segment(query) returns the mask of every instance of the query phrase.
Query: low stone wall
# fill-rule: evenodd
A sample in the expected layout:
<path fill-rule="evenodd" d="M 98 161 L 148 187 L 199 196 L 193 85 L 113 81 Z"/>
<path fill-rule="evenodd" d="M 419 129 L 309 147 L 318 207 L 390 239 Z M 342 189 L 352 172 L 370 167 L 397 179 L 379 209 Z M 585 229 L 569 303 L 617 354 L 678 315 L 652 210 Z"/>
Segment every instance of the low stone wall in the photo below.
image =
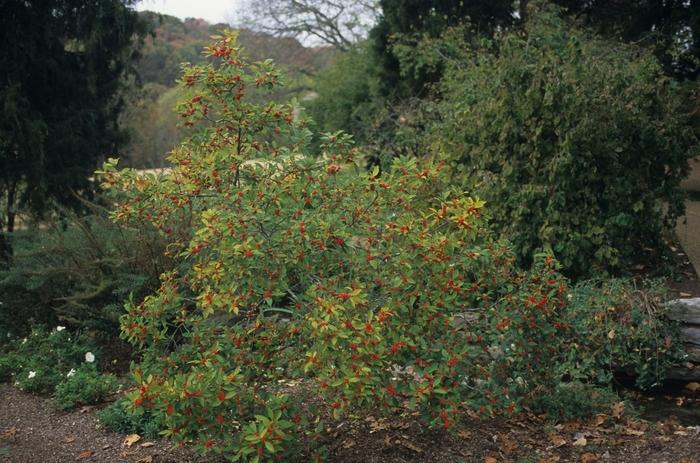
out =
<path fill-rule="evenodd" d="M 667 375 L 668 379 L 672 379 L 690 381 L 696 381 L 700 380 L 700 298 L 691 298 L 687 299 L 679 299 L 668 302 L 669 308 L 667 315 L 668 318 L 679 323 L 684 349 L 687 355 L 682 364 L 670 369 Z"/>

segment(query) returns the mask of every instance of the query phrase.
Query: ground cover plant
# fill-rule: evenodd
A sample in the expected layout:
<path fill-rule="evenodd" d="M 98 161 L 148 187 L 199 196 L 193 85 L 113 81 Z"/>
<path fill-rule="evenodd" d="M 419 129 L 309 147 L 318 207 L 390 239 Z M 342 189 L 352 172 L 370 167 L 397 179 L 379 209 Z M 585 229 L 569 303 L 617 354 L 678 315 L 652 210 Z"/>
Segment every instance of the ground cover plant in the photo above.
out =
<path fill-rule="evenodd" d="M 81 333 L 72 333 L 62 326 L 49 330 L 40 326 L 35 328 L 24 338 L 14 338 L 0 349 L 0 381 L 11 381 L 24 391 L 53 396 L 56 407 L 63 409 L 69 409 L 79 405 L 95 404 L 104 401 L 108 395 L 116 390 L 118 385 L 115 376 L 100 373 L 97 366 L 106 364 L 100 349 L 90 337 Z"/>
<path fill-rule="evenodd" d="M 411 408 L 428 425 L 448 430 L 457 428 L 464 410 L 482 417 L 516 414 L 525 403 L 560 389 L 566 380 L 606 386 L 611 378 L 586 374 L 580 366 L 578 351 L 576 318 L 568 315 L 569 286 L 552 255 L 538 254 L 530 270 L 520 270 L 508 243 L 495 239 L 487 227 L 485 203 L 451 186 L 448 165 L 438 160 L 396 158 L 388 169 L 364 170 L 364 160 L 345 134 L 325 134 L 320 158 L 308 155 L 312 134 L 290 105 L 256 105 L 245 99 L 248 87 L 276 87 L 281 79 L 271 62 L 248 63 L 236 43 L 235 33 L 224 33 L 205 52 L 215 62 L 202 66 L 185 66 L 181 84 L 188 94 L 179 109 L 185 125 L 196 128 L 196 133 L 168 155 L 173 168 L 161 175 L 146 175 L 130 169 L 119 170 L 115 159 L 106 163 L 101 173 L 105 187 L 121 196 L 112 217 L 120 224 L 151 224 L 170 240 L 167 252 L 184 264 L 161 275 L 161 287 L 142 301 L 129 303 L 121 322 L 123 336 L 142 351 L 143 360 L 132 369 L 137 388 L 129 397 L 132 413 L 150 415 L 172 439 L 235 461 L 282 461 L 302 452 L 299 442 L 309 442 L 322 417 L 337 418 L 363 407 L 384 413 Z M 288 386 L 293 383 L 318 392 L 313 406 L 303 403 L 304 394 Z M 597 329 L 591 333 L 591 345 L 610 342 L 609 330 Z M 174 238 L 173 229 L 186 218 L 191 231 Z M 611 353 L 628 362 L 624 345 Z M 670 355 L 669 346 L 654 351 L 655 358 Z M 638 323 L 625 319 L 626 327 Z"/>

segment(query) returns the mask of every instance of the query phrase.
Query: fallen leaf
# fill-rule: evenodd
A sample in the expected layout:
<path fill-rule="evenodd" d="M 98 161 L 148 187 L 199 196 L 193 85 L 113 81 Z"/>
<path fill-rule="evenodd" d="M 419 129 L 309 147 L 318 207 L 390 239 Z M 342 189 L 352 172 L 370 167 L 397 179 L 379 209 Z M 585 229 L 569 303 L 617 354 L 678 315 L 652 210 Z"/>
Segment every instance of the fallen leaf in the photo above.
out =
<path fill-rule="evenodd" d="M 484 463 L 498 463 L 498 460 L 496 458 L 489 456 L 488 456 L 484 459 Z"/>
<path fill-rule="evenodd" d="M 623 432 L 625 435 L 636 436 L 641 436 L 645 434 L 644 431 L 634 429 L 630 428 L 625 428 Z"/>
<path fill-rule="evenodd" d="M 558 448 L 563 446 L 567 444 L 567 440 L 561 436 L 557 435 L 552 435 L 548 437 L 550 441 L 553 445 L 549 447 L 547 447 L 548 450 L 554 448 Z"/>
<path fill-rule="evenodd" d="M 80 452 L 77 458 L 75 459 L 79 460 L 83 459 L 87 459 L 94 455 L 94 451 L 90 450 L 85 450 L 81 452 Z"/>
<path fill-rule="evenodd" d="M 457 432 L 458 436 L 466 440 L 471 439 L 472 435 L 472 433 L 468 431 L 462 429 Z"/>
<path fill-rule="evenodd" d="M 406 440 L 399 441 L 403 446 L 408 448 L 419 454 L 423 452 L 423 449 L 420 448 L 411 443 L 410 441 Z"/>
<path fill-rule="evenodd" d="M 152 447 L 156 444 L 153 442 L 145 442 L 141 444 L 140 445 L 141 448 L 147 448 Z"/>
<path fill-rule="evenodd" d="M 692 382 L 685 385 L 685 388 L 692 392 L 695 392 L 699 390 L 700 388 L 700 383 L 696 382 Z"/>
<path fill-rule="evenodd" d="M 581 463 L 595 463 L 599 460 L 598 459 L 597 455 L 593 453 L 588 452 L 583 454 L 582 453 L 580 460 Z"/>
<path fill-rule="evenodd" d="M 615 337 L 616 333 L 614 329 L 613 329 L 609 331 L 607 335 L 608 339 L 613 340 Z"/>
<path fill-rule="evenodd" d="M 599 414 L 594 417 L 594 425 L 597 427 L 599 427 L 605 424 L 607 420 L 607 416 L 602 414 Z"/>
<path fill-rule="evenodd" d="M 134 444 L 140 440 L 142 438 L 137 434 L 130 434 L 125 438 L 123 442 L 123 446 L 126 446 L 127 448 L 131 448 L 133 444 Z"/>
<path fill-rule="evenodd" d="M 151 455 L 143 457 L 144 458 L 139 459 L 137 463 L 153 463 L 153 456 L 149 456 Z"/>
<path fill-rule="evenodd" d="M 355 441 L 352 439 L 350 438 L 343 441 L 342 446 L 345 450 L 346 449 L 350 448 L 356 445 Z"/>
<path fill-rule="evenodd" d="M 624 402 L 618 402 L 612 405 L 612 416 L 617 419 L 621 418 L 623 416 L 625 408 Z"/>
<path fill-rule="evenodd" d="M 557 463 L 559 462 L 561 458 L 557 455 L 556 455 L 541 459 L 536 463 Z"/>
<path fill-rule="evenodd" d="M 13 427 L 5 430 L 0 436 L 2 438 L 13 438 L 16 436 L 17 432 L 17 428 Z"/>
<path fill-rule="evenodd" d="M 587 445 L 587 440 L 585 437 L 581 437 L 574 441 L 572 445 L 576 447 L 583 447 Z"/>

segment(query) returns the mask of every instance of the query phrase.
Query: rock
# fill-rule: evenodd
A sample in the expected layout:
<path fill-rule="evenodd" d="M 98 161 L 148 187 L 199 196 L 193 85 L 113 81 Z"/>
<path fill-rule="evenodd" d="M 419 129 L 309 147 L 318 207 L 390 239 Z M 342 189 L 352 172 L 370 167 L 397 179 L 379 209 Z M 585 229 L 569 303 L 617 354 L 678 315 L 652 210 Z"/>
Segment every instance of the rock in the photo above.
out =
<path fill-rule="evenodd" d="M 668 309 L 669 308 L 666 314 L 669 319 L 680 322 L 684 324 L 700 325 L 700 298 L 690 298 L 686 299 L 678 299 L 667 302 Z"/>
<path fill-rule="evenodd" d="M 685 325 L 687 326 L 682 326 L 680 330 L 681 338 L 684 342 L 694 345 L 700 346 L 700 326 Z"/>
<path fill-rule="evenodd" d="M 700 346 L 693 344 L 688 344 L 684 345 L 684 349 L 687 355 L 687 361 L 700 365 Z"/>
<path fill-rule="evenodd" d="M 689 363 L 682 366 L 675 366 L 667 369 L 666 374 L 666 379 L 673 380 L 679 380 L 688 382 L 691 381 L 696 381 L 700 379 L 700 367 L 695 367 L 695 365 Z"/>
<path fill-rule="evenodd" d="M 454 315 L 452 322 L 454 328 L 458 330 L 465 329 L 472 323 L 478 320 L 479 316 L 483 311 L 483 309 L 475 308 L 470 308 L 472 309 L 467 309 L 463 312 Z"/>

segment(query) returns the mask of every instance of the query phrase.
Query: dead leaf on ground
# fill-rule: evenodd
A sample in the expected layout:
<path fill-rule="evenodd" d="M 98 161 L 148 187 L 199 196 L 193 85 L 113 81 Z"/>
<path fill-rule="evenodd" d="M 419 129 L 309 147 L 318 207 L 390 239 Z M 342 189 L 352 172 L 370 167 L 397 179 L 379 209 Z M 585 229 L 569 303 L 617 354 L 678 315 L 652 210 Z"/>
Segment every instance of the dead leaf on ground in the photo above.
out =
<path fill-rule="evenodd" d="M 588 452 L 583 454 L 582 453 L 580 460 L 581 463 L 595 463 L 599 460 L 598 459 L 597 455 L 593 453 Z"/>
<path fill-rule="evenodd" d="M 415 445 L 408 440 L 404 439 L 400 441 L 401 445 L 412 450 L 417 453 L 423 453 L 423 449 L 420 448 Z"/>
<path fill-rule="evenodd" d="M 614 418 L 619 419 L 623 416 L 625 408 L 624 402 L 618 402 L 612 405 L 612 415 Z"/>
<path fill-rule="evenodd" d="M 556 455 L 554 455 L 552 456 L 540 459 L 537 463 L 557 463 L 561 460 L 560 456 Z"/>
<path fill-rule="evenodd" d="M 141 448 L 147 448 L 152 447 L 156 444 L 153 442 L 145 442 L 141 444 L 140 445 Z"/>
<path fill-rule="evenodd" d="M 16 427 L 12 427 L 5 430 L 0 434 L 0 438 L 7 439 L 14 439 L 16 436 L 17 432 L 17 428 Z"/>
<path fill-rule="evenodd" d="M 599 414 L 595 416 L 593 420 L 594 426 L 599 427 L 603 426 L 607 421 L 608 416 L 603 414 Z"/>
<path fill-rule="evenodd" d="M 695 392 L 699 390 L 700 388 L 700 383 L 696 382 L 691 382 L 687 384 L 686 383 L 685 388 L 692 392 Z"/>
<path fill-rule="evenodd" d="M 144 457 L 137 461 L 139 462 L 136 463 L 153 463 L 153 456 L 149 456 L 151 455 Z"/>
<path fill-rule="evenodd" d="M 506 455 L 510 455 L 514 450 L 518 448 L 518 443 L 507 435 L 501 435 L 499 441 L 500 439 L 501 444 L 499 449 L 502 453 Z"/>
<path fill-rule="evenodd" d="M 550 434 L 549 439 L 552 444 L 553 445 L 549 447 L 546 449 L 557 448 L 561 447 L 565 445 L 566 445 L 567 441 L 564 437 L 557 435 L 551 435 Z"/>
<path fill-rule="evenodd" d="M 130 434 L 125 438 L 123 442 L 123 446 L 126 446 L 127 448 L 131 448 L 134 444 L 140 440 L 142 438 L 137 434 Z"/>
<path fill-rule="evenodd" d="M 73 436 L 68 436 L 63 439 L 64 444 L 65 443 L 72 443 L 77 439 Z"/>
<path fill-rule="evenodd" d="M 488 456 L 484 459 L 484 463 L 498 463 L 498 460 L 496 458 L 489 456 Z"/>
<path fill-rule="evenodd" d="M 457 432 L 457 435 L 462 438 L 466 440 L 467 440 L 471 439 L 472 435 L 472 433 L 468 431 L 462 429 Z"/>
<path fill-rule="evenodd" d="M 87 459 L 93 456 L 95 452 L 91 450 L 85 450 L 81 452 L 80 452 L 77 458 L 75 459 L 78 460 Z"/>
<path fill-rule="evenodd" d="M 583 447 L 587 445 L 587 440 L 585 437 L 581 437 L 574 441 L 572 445 L 576 447 Z"/>

